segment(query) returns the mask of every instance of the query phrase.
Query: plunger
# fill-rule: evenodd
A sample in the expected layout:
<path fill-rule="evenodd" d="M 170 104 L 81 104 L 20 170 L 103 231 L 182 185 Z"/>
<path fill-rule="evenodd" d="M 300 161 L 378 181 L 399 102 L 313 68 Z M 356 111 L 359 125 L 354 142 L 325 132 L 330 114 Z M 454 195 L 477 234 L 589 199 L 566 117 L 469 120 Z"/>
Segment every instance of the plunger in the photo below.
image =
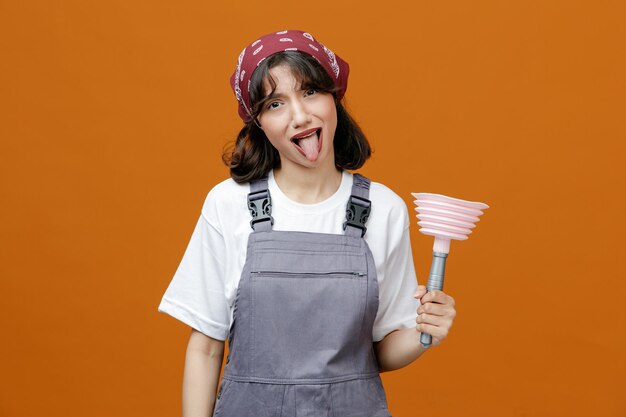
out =
<path fill-rule="evenodd" d="M 480 216 L 489 206 L 483 203 L 462 200 L 438 194 L 422 193 L 412 193 L 415 199 L 418 222 L 421 233 L 435 237 L 433 248 L 433 257 L 427 285 L 427 291 L 442 290 L 443 288 L 446 258 L 449 252 L 451 240 L 467 240 Z M 425 347 L 429 347 L 433 341 L 430 334 L 422 333 L 420 337 L 421 344 Z"/>

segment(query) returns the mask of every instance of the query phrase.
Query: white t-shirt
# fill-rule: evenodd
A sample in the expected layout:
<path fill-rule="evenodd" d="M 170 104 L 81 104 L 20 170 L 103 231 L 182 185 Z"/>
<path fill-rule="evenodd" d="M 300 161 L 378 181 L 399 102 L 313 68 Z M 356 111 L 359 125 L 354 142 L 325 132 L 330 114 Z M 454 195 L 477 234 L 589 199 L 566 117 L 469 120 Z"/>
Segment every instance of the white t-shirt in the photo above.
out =
<path fill-rule="evenodd" d="M 247 195 L 250 190 L 249 184 L 239 184 L 230 178 L 217 185 L 208 193 L 201 214 L 183 258 L 158 307 L 158 311 L 166 313 L 208 336 L 220 340 L 227 340 L 232 321 L 233 305 L 246 256 L 248 235 L 252 232 L 250 224 L 251 217 L 247 205 Z M 413 296 L 417 288 L 417 284 L 410 243 L 408 212 L 403 200 L 386 186 L 372 181 L 370 188 L 371 209 L 365 236 L 374 258 L 379 286 L 379 307 L 373 329 L 373 341 L 380 341 L 392 330 L 415 327 L 416 311 L 420 304 Z M 313 204 L 302 204 L 289 199 L 279 188 L 271 171 L 268 177 L 268 185 L 272 201 L 273 229 L 279 231 L 295 231 L 342 234 L 347 202 L 351 194 L 353 175 L 344 169 L 341 183 L 337 191 L 324 201 Z"/>

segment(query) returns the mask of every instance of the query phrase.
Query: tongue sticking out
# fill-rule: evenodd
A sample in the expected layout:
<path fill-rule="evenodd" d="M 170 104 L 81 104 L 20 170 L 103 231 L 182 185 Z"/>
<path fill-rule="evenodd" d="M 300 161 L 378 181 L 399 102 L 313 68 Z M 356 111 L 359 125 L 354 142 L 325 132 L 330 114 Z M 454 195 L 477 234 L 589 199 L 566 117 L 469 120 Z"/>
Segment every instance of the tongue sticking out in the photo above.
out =
<path fill-rule="evenodd" d="M 299 140 L 298 146 L 303 150 L 306 158 L 311 161 L 315 161 L 318 157 L 319 151 L 318 149 L 319 145 L 319 140 L 317 132 L 309 137 Z"/>

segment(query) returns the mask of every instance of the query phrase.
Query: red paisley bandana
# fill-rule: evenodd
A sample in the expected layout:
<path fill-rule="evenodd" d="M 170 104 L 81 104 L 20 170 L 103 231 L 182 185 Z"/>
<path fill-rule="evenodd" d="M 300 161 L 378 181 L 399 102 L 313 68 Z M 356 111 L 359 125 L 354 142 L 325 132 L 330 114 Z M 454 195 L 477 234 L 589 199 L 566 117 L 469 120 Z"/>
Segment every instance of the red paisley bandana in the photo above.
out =
<path fill-rule="evenodd" d="M 337 99 L 341 100 L 346 90 L 349 71 L 349 65 L 308 33 L 296 30 L 286 30 L 266 35 L 255 41 L 244 49 L 239 56 L 236 70 L 230 79 L 231 86 L 239 103 L 238 113 L 245 122 L 252 119 L 249 87 L 251 78 L 254 71 L 263 60 L 272 55 L 284 51 L 298 51 L 306 53 L 315 58 L 322 66 L 333 80 L 338 88 Z"/>

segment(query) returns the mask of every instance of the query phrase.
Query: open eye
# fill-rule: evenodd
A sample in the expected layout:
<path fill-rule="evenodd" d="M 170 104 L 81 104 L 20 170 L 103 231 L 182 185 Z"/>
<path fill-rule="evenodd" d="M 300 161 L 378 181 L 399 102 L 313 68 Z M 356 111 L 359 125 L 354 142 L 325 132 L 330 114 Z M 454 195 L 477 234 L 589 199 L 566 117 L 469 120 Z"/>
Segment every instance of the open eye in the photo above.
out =
<path fill-rule="evenodd" d="M 313 95 L 317 93 L 318 91 L 316 89 L 310 88 L 306 90 L 305 95 L 306 96 Z"/>
<path fill-rule="evenodd" d="M 272 101 L 274 102 L 271 102 L 265 107 L 269 110 L 274 109 L 280 106 L 280 103 L 276 101 Z"/>

